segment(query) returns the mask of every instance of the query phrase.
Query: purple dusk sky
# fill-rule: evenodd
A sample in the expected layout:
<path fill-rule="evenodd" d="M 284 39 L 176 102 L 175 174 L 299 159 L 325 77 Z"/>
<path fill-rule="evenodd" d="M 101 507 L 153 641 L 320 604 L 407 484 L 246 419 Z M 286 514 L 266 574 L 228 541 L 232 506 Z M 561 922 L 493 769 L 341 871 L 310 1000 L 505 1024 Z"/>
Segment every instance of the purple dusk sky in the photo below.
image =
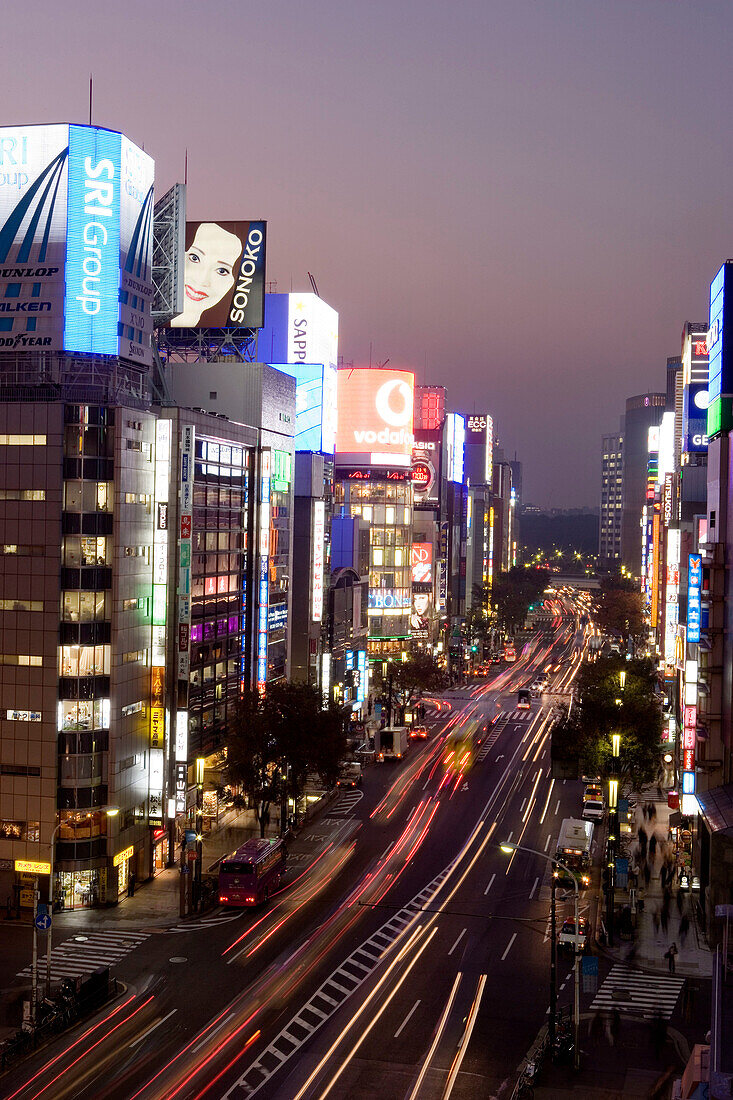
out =
<path fill-rule="evenodd" d="M 309 289 L 307 270 L 340 315 L 342 355 L 359 364 L 382 360 L 415 370 L 419 381 L 446 384 L 451 408 L 492 412 L 504 448 L 524 461 L 524 499 L 548 506 L 598 505 L 600 435 L 617 427 L 626 396 L 665 386 L 665 357 L 679 353 L 682 322 L 706 320 L 709 281 L 733 248 L 730 241 L 733 182 L 730 111 L 733 100 L 733 5 L 727 0 L 478 0 L 347 3 L 321 0 L 302 5 L 275 0 L 123 0 L 33 0 L 4 14 L 2 124 L 86 120 L 89 72 L 95 76 L 95 123 L 122 130 L 155 158 L 158 195 L 183 176 L 184 150 L 189 149 L 189 217 L 266 218 L 269 223 L 269 277 L 280 291 Z"/>

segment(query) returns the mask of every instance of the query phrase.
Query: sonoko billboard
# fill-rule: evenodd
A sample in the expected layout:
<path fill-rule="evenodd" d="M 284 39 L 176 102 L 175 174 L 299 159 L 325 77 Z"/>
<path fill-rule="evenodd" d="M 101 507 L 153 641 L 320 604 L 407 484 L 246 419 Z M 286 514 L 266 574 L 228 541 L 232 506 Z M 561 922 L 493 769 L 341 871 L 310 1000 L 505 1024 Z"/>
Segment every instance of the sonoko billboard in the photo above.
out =
<path fill-rule="evenodd" d="M 380 466 L 410 466 L 413 441 L 414 373 L 407 371 L 374 368 L 343 368 L 338 370 L 338 422 L 336 436 L 336 450 L 338 461 L 343 464 L 352 462 Z"/>
<path fill-rule="evenodd" d="M 151 158 L 120 133 L 96 127 L 67 124 L 0 128 L 0 351 L 38 349 L 119 356 L 147 365 L 152 362 L 151 336 L 153 183 L 155 166 Z"/>

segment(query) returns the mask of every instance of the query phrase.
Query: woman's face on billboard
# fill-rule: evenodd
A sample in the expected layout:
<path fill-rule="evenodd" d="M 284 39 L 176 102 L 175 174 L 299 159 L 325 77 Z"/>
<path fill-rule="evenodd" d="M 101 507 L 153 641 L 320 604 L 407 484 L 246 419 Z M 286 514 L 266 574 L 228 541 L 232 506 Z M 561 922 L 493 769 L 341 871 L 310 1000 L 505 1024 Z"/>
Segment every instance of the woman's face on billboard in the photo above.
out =
<path fill-rule="evenodd" d="M 194 239 L 185 256 L 184 285 L 185 301 L 183 315 L 176 319 L 179 325 L 195 325 L 203 313 L 217 304 L 234 285 L 235 277 L 235 265 L 242 251 L 242 243 L 238 237 L 214 223 L 202 223 L 197 229 Z M 196 321 L 190 320 L 195 315 Z"/>

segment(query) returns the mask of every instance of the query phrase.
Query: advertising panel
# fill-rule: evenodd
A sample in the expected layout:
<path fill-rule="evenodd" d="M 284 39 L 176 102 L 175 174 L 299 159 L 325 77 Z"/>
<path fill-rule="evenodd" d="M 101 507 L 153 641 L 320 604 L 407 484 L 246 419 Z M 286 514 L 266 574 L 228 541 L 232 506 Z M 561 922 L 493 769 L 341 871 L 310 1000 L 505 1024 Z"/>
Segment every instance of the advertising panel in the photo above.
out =
<path fill-rule="evenodd" d="M 338 313 L 314 292 L 298 294 L 267 294 L 265 298 L 264 325 L 258 341 L 260 359 L 270 363 L 312 364 L 317 363 L 336 368 L 338 361 Z"/>
<path fill-rule="evenodd" d="M 466 433 L 464 416 L 455 413 L 451 413 L 446 416 L 445 426 L 447 480 L 462 485 L 464 477 L 464 452 Z"/>
<path fill-rule="evenodd" d="M 266 252 L 266 221 L 187 222 L 184 264 L 184 311 L 170 321 L 170 328 L 220 328 L 229 330 L 261 328 L 264 322 L 264 295 Z"/>
<path fill-rule="evenodd" d="M 318 452 L 329 454 L 334 453 L 337 417 L 336 368 L 330 365 L 316 364 L 275 363 L 271 365 L 276 369 L 296 379 L 296 413 L 295 450 Z"/>
<path fill-rule="evenodd" d="M 707 414 L 707 436 L 711 437 L 731 427 L 731 405 L 730 396 L 733 391 L 733 366 L 731 362 L 731 325 L 732 321 L 730 303 L 731 285 L 733 281 L 733 265 L 727 260 L 721 267 L 712 282 L 710 288 L 709 328 L 706 341 L 709 360 L 709 400 Z"/>
<path fill-rule="evenodd" d="M 688 597 L 687 620 L 687 643 L 700 643 L 701 609 L 702 564 L 700 555 L 692 555 L 688 556 Z"/>
<path fill-rule="evenodd" d="M 411 547 L 411 566 L 412 580 L 413 584 L 427 584 L 432 586 L 432 564 L 433 550 L 432 543 L 413 543 Z"/>
<path fill-rule="evenodd" d="M 338 424 L 336 436 L 336 452 L 347 462 L 349 456 L 360 455 L 371 465 L 410 466 L 413 438 L 413 406 L 414 374 L 408 371 L 362 368 L 340 368 L 338 372 Z"/>
<path fill-rule="evenodd" d="M 49 350 L 120 356 L 148 366 L 151 362 L 153 160 L 118 132 L 90 126 L 56 125 L 0 128 L 0 348 L 21 349 L 41 346 Z"/>
<path fill-rule="evenodd" d="M 707 427 L 707 411 L 709 400 L 708 384 L 704 383 L 692 383 L 685 387 L 683 403 L 683 451 L 690 453 L 703 453 L 707 451 L 708 444 Z"/>

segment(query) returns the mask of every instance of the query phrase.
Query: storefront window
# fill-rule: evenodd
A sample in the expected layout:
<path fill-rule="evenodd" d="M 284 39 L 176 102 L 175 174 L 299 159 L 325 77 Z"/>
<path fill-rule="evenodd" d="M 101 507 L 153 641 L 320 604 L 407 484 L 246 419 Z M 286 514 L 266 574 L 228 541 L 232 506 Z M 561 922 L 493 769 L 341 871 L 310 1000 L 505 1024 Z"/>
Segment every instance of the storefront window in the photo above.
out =
<path fill-rule="evenodd" d="M 74 701 L 64 700 L 59 703 L 59 730 L 78 730 L 109 729 L 110 707 L 109 699 L 100 699 L 85 701 Z"/>
<path fill-rule="evenodd" d="M 110 675 L 110 645 L 87 646 L 65 645 L 60 648 L 60 675 L 71 677 L 86 677 L 96 675 Z"/>

